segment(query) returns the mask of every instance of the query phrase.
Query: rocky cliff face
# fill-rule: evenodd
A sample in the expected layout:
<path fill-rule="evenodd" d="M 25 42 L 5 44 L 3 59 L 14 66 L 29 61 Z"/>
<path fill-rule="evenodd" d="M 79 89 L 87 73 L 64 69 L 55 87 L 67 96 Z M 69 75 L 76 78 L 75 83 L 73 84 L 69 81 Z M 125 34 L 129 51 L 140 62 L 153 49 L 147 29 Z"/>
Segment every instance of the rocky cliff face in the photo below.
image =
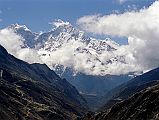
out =
<path fill-rule="evenodd" d="M 2 75 L 0 79 L 0 119 L 5 120 L 24 120 L 22 119 L 43 120 L 70 120 L 83 115 L 86 110 L 86 102 L 81 96 L 78 92 L 75 87 L 68 83 L 65 79 L 61 79 L 55 72 L 49 69 L 46 65 L 42 64 L 29 64 L 16 58 L 11 55 L 0 45 L 0 70 L 2 71 Z"/>

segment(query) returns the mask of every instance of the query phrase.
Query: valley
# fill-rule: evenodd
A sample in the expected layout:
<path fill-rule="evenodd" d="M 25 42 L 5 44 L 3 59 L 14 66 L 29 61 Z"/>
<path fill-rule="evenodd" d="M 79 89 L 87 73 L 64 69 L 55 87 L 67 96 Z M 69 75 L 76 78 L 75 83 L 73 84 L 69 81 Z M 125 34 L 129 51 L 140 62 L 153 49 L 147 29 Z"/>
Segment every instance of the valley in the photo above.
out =
<path fill-rule="evenodd" d="M 126 66 L 127 67 L 131 66 L 126 61 L 127 56 L 119 55 L 118 50 L 122 49 L 122 46 L 121 46 L 109 38 L 104 39 L 106 40 L 101 40 L 89 37 L 85 32 L 80 30 L 76 28 L 68 22 L 65 22 L 59 19 L 53 22 L 54 26 L 53 29 L 47 32 L 38 33 L 32 32 L 26 25 L 13 24 L 1 30 L 5 31 L 13 32 L 19 39 L 21 46 L 17 46 L 19 50 L 15 49 L 16 53 L 11 53 L 18 58 L 27 62 L 31 63 L 38 62 L 42 64 L 46 64 L 49 68 L 55 71 L 60 77 L 68 80 L 71 84 L 75 86 L 80 93 L 89 94 L 96 94 L 96 97 L 92 97 L 87 100 L 89 106 L 93 111 L 99 108 L 100 104 L 94 104 L 94 106 L 90 105 L 92 101 L 98 101 L 98 99 L 110 90 L 121 84 L 130 80 L 132 75 L 138 71 L 131 70 L 133 71 L 126 71 L 126 74 L 110 73 L 113 71 L 110 69 L 119 69 L 115 67 L 122 67 Z M 116 66 L 119 64 L 121 66 Z M 104 59 L 107 58 L 107 60 Z"/>
<path fill-rule="evenodd" d="M 159 29 L 159 15 L 157 11 L 159 11 L 159 0 L 104 0 L 100 1 L 96 0 L 17 0 L 0 0 L 0 120 L 159 120 Z"/>
<path fill-rule="evenodd" d="M 29 64 L 16 58 L 8 53 L 4 47 L 0 46 L 0 68 L 2 72 L 1 78 L 0 89 L 1 94 L 0 107 L 1 105 L 0 114 L 0 119 L 6 120 L 13 119 L 18 120 L 22 119 L 43 120 L 93 120 L 101 120 L 128 119 L 131 115 L 131 119 L 141 119 L 145 120 L 152 119 L 157 120 L 159 111 L 158 106 L 158 91 L 159 80 L 158 72 L 159 74 L 159 69 L 157 68 L 142 75 L 138 76 L 119 86 L 113 89 L 102 97 L 100 95 L 100 99 L 94 94 L 89 94 L 79 93 L 74 86 L 73 86 L 64 79 L 62 79 L 53 71 L 49 69 L 46 65 L 42 64 Z M 102 102 L 102 107 L 96 112 L 90 112 L 91 109 L 93 110 L 94 107 L 98 107 L 95 105 Z M 88 107 L 92 105 L 92 108 Z"/>

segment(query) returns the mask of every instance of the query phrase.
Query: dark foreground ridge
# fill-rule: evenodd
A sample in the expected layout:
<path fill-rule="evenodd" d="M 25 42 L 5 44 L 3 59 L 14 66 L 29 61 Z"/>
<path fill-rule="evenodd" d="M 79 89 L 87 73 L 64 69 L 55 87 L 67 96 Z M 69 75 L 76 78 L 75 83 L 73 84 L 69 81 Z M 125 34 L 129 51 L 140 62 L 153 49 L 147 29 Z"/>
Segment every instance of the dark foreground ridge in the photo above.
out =
<path fill-rule="evenodd" d="M 11 55 L 0 45 L 0 71 L 2 75 L 0 77 L 0 120 L 71 120 L 83 115 L 86 111 L 86 102 L 78 92 L 75 87 L 70 84 L 64 79 L 62 79 L 51 70 L 45 65 L 41 64 L 29 64 L 16 58 Z"/>
<path fill-rule="evenodd" d="M 155 68 L 157 69 L 154 69 L 146 73 L 145 73 L 142 75 L 136 77 L 126 83 L 123 84 L 119 86 L 107 93 L 103 99 L 102 98 L 101 102 L 106 103 L 106 104 L 102 106 L 101 110 L 105 110 L 110 108 L 116 103 L 124 100 L 129 98 L 131 96 L 138 92 L 139 92 L 147 88 L 148 87 L 152 87 L 150 86 L 156 85 L 157 81 L 158 83 L 159 77 L 159 68 Z"/>
<path fill-rule="evenodd" d="M 159 68 L 154 69 L 142 75 L 136 77 L 128 82 L 121 85 L 109 92 L 106 96 L 109 98 L 105 99 L 106 104 L 96 113 L 89 113 L 82 118 L 82 120 L 158 120 L 159 118 Z"/>
<path fill-rule="evenodd" d="M 158 120 L 159 118 L 159 82 L 158 84 L 151 87 L 149 87 L 145 90 L 141 91 L 142 92 L 137 93 L 128 99 L 122 102 L 120 102 L 114 105 L 111 109 L 106 111 L 100 112 L 96 114 L 95 115 L 90 113 L 85 116 L 82 120 Z"/>

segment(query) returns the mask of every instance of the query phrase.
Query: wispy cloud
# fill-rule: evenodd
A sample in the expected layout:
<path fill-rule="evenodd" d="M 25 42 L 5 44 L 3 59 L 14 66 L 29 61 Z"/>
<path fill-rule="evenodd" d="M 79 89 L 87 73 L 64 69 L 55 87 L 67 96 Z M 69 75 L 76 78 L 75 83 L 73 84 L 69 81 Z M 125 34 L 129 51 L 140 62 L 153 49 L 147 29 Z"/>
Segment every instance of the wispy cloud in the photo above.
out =
<path fill-rule="evenodd" d="M 0 16 L 2 14 L 2 10 L 0 10 Z M 4 21 L 2 20 L 4 19 L 0 18 L 0 22 Z"/>
<path fill-rule="evenodd" d="M 129 0 L 117 0 L 117 2 L 122 3 L 126 2 L 127 1 Z"/>

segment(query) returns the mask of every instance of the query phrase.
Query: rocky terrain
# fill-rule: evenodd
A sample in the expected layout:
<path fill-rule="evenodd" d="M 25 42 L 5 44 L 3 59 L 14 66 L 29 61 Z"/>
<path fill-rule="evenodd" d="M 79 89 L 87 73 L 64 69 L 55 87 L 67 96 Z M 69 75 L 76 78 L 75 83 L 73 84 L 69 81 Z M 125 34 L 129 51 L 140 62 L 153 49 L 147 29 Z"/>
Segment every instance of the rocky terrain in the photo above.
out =
<path fill-rule="evenodd" d="M 146 89 L 142 91 L 137 93 L 128 99 L 124 101 L 118 103 L 114 105 L 111 109 L 106 111 L 100 112 L 94 115 L 94 114 L 89 113 L 81 120 L 158 120 L 159 118 L 159 82 L 156 82 L 156 85 L 149 87 Z"/>
<path fill-rule="evenodd" d="M 159 115 L 159 73 L 159 67 L 155 69 L 150 71 L 142 75 L 138 76 L 131 80 L 117 87 L 111 91 L 107 94 L 107 99 L 105 99 L 106 104 L 97 112 L 96 113 L 90 112 L 85 115 L 86 116 L 80 119 L 85 120 L 158 120 L 159 118 L 158 113 Z M 100 102 L 104 102 L 102 99 Z"/>
<path fill-rule="evenodd" d="M 101 110 L 105 109 L 109 109 L 111 106 L 117 102 L 122 101 L 128 98 L 134 94 L 140 91 L 145 89 L 145 88 L 153 86 L 157 81 L 158 83 L 159 77 L 159 68 L 157 68 L 155 69 L 150 71 L 134 78 L 127 82 L 115 88 L 110 91 L 105 95 L 101 99 L 100 103 L 102 103 L 101 106 L 103 103 L 107 103 L 106 104 L 102 106 Z"/>

